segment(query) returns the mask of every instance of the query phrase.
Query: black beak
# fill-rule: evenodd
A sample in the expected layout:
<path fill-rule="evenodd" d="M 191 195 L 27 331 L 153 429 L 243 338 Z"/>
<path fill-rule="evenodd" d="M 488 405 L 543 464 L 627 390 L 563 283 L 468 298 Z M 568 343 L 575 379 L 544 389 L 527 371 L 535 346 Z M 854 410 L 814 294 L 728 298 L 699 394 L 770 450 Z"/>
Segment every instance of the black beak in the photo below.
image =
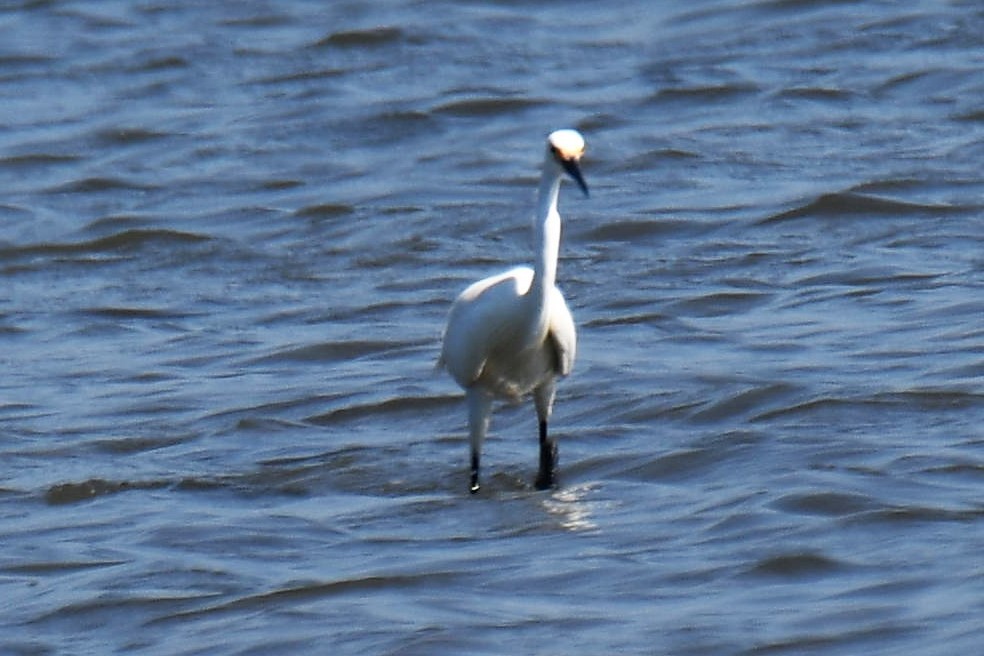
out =
<path fill-rule="evenodd" d="M 580 170 L 577 159 L 571 159 L 563 159 L 561 163 L 564 169 L 576 182 L 586 197 L 589 197 L 589 190 Z"/>

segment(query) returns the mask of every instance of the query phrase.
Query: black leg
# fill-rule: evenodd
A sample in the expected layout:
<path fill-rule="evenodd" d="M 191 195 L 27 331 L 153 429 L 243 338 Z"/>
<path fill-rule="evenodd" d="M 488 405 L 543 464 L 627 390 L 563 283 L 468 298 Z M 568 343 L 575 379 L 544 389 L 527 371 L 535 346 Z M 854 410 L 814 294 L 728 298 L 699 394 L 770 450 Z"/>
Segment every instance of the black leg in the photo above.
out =
<path fill-rule="evenodd" d="M 555 483 L 555 472 L 557 460 L 557 446 L 556 441 L 549 438 L 547 432 L 547 422 L 542 420 L 539 424 L 539 442 L 540 448 L 539 469 L 535 484 L 536 489 L 541 490 L 551 489 Z"/>
<path fill-rule="evenodd" d="M 473 453 L 471 457 L 471 472 L 470 491 L 473 495 L 478 492 L 480 488 L 479 479 L 479 456 L 477 453 Z"/>

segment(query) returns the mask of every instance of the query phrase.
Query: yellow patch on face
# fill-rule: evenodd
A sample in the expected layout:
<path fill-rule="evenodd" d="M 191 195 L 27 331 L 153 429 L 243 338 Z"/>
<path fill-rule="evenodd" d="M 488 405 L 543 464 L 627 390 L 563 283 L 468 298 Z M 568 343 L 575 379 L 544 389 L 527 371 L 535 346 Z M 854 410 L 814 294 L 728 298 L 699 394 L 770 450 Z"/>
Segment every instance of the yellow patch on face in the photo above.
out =
<path fill-rule="evenodd" d="M 564 150 L 558 150 L 559 156 L 566 160 L 579 160 L 583 154 L 585 150 L 581 149 L 576 151 Z"/>
<path fill-rule="evenodd" d="M 563 129 L 552 132 L 548 137 L 548 141 L 552 149 L 556 152 L 559 157 L 565 160 L 577 160 L 584 155 L 585 147 L 585 143 L 583 138 L 577 130 L 569 129 Z"/>

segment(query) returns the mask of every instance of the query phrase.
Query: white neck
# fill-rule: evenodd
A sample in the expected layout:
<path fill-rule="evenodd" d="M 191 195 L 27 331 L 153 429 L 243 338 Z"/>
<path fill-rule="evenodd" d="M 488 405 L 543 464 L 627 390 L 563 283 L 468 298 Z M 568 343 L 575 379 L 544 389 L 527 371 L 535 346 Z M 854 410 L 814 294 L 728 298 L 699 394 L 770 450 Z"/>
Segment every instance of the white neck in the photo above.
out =
<path fill-rule="evenodd" d="M 539 184 L 537 206 L 537 213 L 534 226 L 534 249 L 535 253 L 534 276 L 530 296 L 542 304 L 548 293 L 555 285 L 560 242 L 561 220 L 557 209 L 559 190 L 562 174 L 549 161 L 545 167 Z"/>

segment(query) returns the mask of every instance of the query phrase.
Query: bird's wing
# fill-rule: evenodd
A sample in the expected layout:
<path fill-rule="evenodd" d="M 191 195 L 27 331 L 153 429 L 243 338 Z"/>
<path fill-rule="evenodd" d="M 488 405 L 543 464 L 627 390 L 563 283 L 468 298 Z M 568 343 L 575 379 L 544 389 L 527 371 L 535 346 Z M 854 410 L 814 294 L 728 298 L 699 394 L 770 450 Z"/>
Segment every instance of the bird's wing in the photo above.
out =
<path fill-rule="evenodd" d="M 461 293 L 452 306 L 447 321 L 439 364 L 443 364 L 458 383 L 464 387 L 475 381 L 481 374 L 489 353 L 514 323 L 513 315 L 519 306 L 519 299 L 529 288 L 533 274 L 532 270 L 525 267 L 520 267 L 501 274 L 489 277 L 472 284 Z"/>
<path fill-rule="evenodd" d="M 558 375 L 565 376 L 571 372 L 576 355 L 576 330 L 572 315 L 560 290 L 555 287 L 550 296 L 550 319 L 548 336 L 553 343 L 557 357 Z"/>

